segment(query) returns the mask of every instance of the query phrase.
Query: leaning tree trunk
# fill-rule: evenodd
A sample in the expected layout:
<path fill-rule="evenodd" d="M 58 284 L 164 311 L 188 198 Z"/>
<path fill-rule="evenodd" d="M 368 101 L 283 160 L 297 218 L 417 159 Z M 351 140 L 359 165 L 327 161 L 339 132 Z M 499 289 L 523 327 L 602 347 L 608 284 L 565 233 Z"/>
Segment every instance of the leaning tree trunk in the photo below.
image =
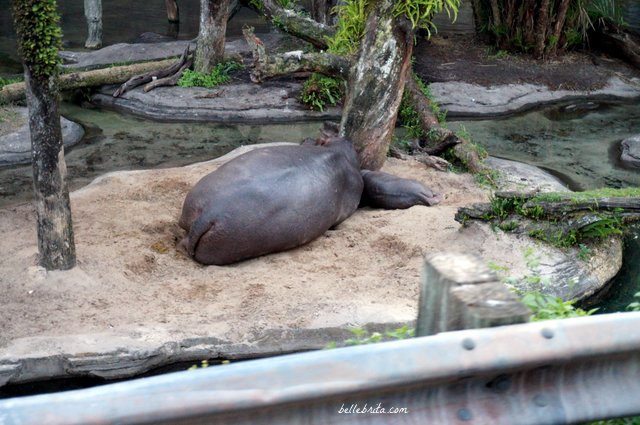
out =
<path fill-rule="evenodd" d="M 214 66 L 223 60 L 227 19 L 229 11 L 229 0 L 201 0 L 200 23 L 200 27 L 194 61 L 194 70 L 206 74 L 210 73 Z"/>
<path fill-rule="evenodd" d="M 361 168 L 375 170 L 382 168 L 392 138 L 398 110 L 402 97 L 406 75 L 411 66 L 411 59 L 413 44 L 413 32 L 409 23 L 401 18 L 394 18 L 392 12 L 396 1 L 390 0 L 377 0 L 371 9 L 366 25 L 365 33 L 356 63 L 352 68 L 345 100 L 340 129 L 340 134 L 350 138 L 353 142 L 359 157 Z"/>
<path fill-rule="evenodd" d="M 15 25 L 24 66 L 32 150 L 33 179 L 37 220 L 37 229 L 40 264 L 47 269 L 68 269 L 75 266 L 76 260 L 69 196 L 65 178 L 66 174 L 56 83 L 56 75 L 58 71 L 58 52 L 61 36 L 55 0 L 12 0 Z"/>
<path fill-rule="evenodd" d="M 85 44 L 85 48 L 96 49 L 102 47 L 102 5 L 101 0 L 84 0 L 84 6 L 85 16 L 88 26 L 88 35 Z"/>

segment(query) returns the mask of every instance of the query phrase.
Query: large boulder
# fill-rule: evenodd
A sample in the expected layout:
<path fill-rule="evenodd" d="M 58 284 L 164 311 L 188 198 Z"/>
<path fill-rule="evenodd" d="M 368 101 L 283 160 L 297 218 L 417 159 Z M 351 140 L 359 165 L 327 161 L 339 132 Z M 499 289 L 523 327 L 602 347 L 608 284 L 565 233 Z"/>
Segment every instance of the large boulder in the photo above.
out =
<path fill-rule="evenodd" d="M 622 151 L 620 159 L 625 164 L 633 167 L 640 168 L 640 135 L 638 135 L 622 140 L 621 145 Z"/>

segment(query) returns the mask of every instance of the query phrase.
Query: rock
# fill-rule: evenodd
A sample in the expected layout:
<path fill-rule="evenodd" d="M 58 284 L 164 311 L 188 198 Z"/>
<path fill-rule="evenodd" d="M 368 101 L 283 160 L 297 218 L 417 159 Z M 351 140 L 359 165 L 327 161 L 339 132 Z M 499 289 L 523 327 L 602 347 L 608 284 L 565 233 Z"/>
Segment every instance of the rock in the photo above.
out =
<path fill-rule="evenodd" d="M 431 91 L 443 110 L 447 110 L 447 118 L 473 117 L 486 119 L 493 116 L 504 116 L 533 109 L 546 104 L 553 104 L 561 102 L 579 102 L 631 101 L 640 97 L 640 88 L 637 83 L 625 81 L 617 77 L 612 77 L 604 87 L 593 91 L 559 90 L 554 90 L 542 85 L 528 84 L 513 84 L 485 87 L 480 85 L 461 82 L 443 82 L 430 84 Z"/>
<path fill-rule="evenodd" d="M 25 164 L 31 162 L 31 145 L 30 132 L 28 124 L 28 108 L 17 108 L 15 111 L 25 123 L 18 130 L 0 137 L 0 166 L 20 164 Z M 84 130 L 81 125 L 61 117 L 62 133 L 64 146 L 68 148 L 78 143 L 82 138 L 84 134 Z"/>
<path fill-rule="evenodd" d="M 527 192 L 531 191 L 552 192 L 561 192 L 570 190 L 558 178 L 539 168 L 531 165 L 515 161 L 492 157 L 485 159 L 485 164 L 491 168 L 499 171 L 498 179 L 497 183 L 502 191 L 516 191 Z"/>
<path fill-rule="evenodd" d="M 621 142 L 622 153 L 620 159 L 625 164 L 633 167 L 640 168 L 640 134 L 632 137 L 625 139 Z"/>

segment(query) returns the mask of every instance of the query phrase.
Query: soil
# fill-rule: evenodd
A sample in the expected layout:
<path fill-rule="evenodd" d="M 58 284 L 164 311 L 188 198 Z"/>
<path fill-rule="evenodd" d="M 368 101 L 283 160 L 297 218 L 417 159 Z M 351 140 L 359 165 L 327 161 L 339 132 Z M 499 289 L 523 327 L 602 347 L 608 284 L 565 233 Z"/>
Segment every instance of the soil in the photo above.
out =
<path fill-rule="evenodd" d="M 426 82 L 462 81 L 487 86 L 528 83 L 543 85 L 553 90 L 592 90 L 602 88 L 611 76 L 616 75 L 624 79 L 628 79 L 640 77 L 640 72 L 635 68 L 618 59 L 603 53 L 590 53 L 572 51 L 560 56 L 539 61 L 534 59 L 529 55 L 499 51 L 485 43 L 476 36 L 465 34 L 452 34 L 447 36 L 436 36 L 429 40 L 423 39 L 419 42 L 414 51 L 415 61 L 414 70 Z"/>

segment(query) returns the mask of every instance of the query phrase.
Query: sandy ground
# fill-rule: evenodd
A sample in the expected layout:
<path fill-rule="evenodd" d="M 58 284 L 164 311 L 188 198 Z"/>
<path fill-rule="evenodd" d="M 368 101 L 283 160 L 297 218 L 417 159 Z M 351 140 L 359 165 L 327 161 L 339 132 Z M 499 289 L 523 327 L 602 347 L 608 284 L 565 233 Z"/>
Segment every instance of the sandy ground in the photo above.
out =
<path fill-rule="evenodd" d="M 471 176 L 433 171 L 418 163 L 390 160 L 383 170 L 403 177 L 414 178 L 446 196 L 446 201 L 435 207 L 414 207 L 407 210 L 390 211 L 362 209 L 336 228 L 308 245 L 287 252 L 266 256 L 226 267 L 201 266 L 178 252 L 175 247 L 183 232 L 176 224 L 185 194 L 199 178 L 217 167 L 224 158 L 183 168 L 119 173 L 103 176 L 89 186 L 72 194 L 72 208 L 79 266 L 70 271 L 48 273 L 38 266 L 34 210 L 28 203 L 0 211 L 0 230 L 4 236 L 0 244 L 0 291 L 4 294 L 0 313 L 0 345 L 21 337 L 107 332 L 111 329 L 154 325 L 206 334 L 214 327 L 217 334 L 233 340 L 245 339 L 248 333 L 267 328 L 311 328 L 349 324 L 410 320 L 415 318 L 423 254 L 454 247 L 459 239 L 459 225 L 453 219 L 457 207 L 486 199 L 487 193 L 477 188 Z"/>

